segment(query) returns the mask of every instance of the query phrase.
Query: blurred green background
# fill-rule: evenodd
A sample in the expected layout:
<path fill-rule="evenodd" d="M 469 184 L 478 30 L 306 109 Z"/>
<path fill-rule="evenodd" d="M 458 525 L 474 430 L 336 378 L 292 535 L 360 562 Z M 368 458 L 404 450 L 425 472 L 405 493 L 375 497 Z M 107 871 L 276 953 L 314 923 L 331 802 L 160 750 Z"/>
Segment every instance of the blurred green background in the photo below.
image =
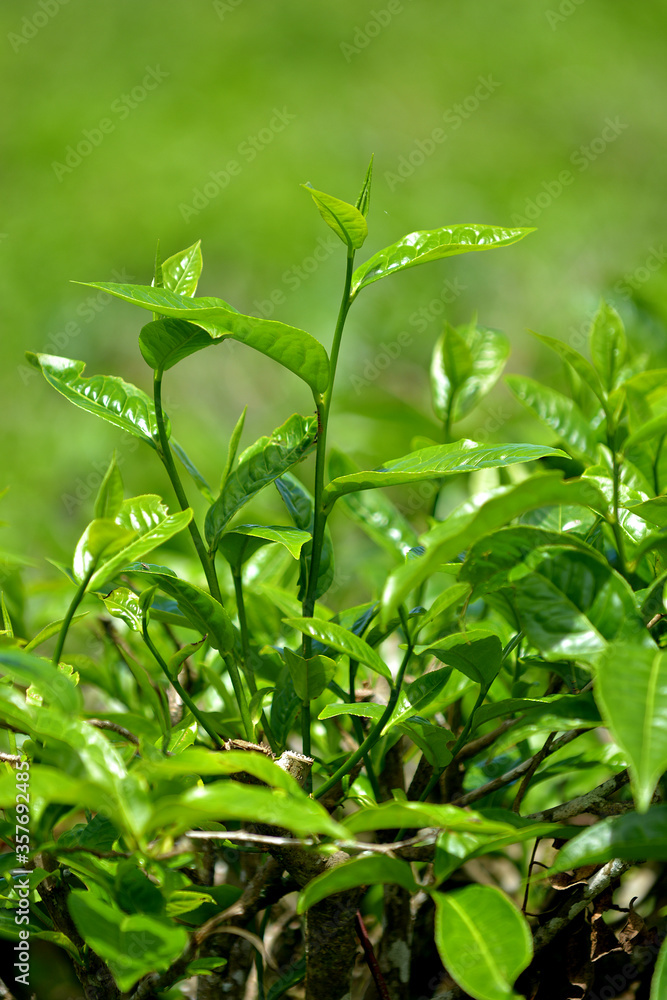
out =
<path fill-rule="evenodd" d="M 129 495 L 158 490 L 174 503 L 163 473 L 141 447 L 60 397 L 23 360 L 27 348 L 85 360 L 88 373 L 118 374 L 150 391 L 151 378 L 136 345 L 147 314 L 70 283 L 70 279 L 150 281 L 157 239 L 166 256 L 202 238 L 205 264 L 200 293 L 222 296 L 243 312 L 271 314 L 330 343 L 345 259 L 299 182 L 306 182 L 354 202 L 371 153 L 376 155 L 369 238 L 358 260 L 413 230 L 458 222 L 538 226 L 538 231 L 511 249 L 442 261 L 370 287 L 353 307 L 346 334 L 330 439 L 375 465 L 408 449 L 415 433 L 435 433 L 428 395 L 427 361 L 444 319 L 461 324 L 477 312 L 480 324 L 505 330 L 514 345 L 508 369 L 558 374 L 527 328 L 571 340 L 576 347 L 603 293 L 622 310 L 636 344 L 657 354 L 665 352 L 667 208 L 665 197 L 667 114 L 666 7 L 654 1 L 632 6 L 617 0 L 380 0 L 371 4 L 197 0 L 187 4 L 123 0 L 98 5 L 77 0 L 5 0 L 0 11 L 4 105 L 0 293 L 3 319 L 1 380 L 3 457 L 2 548 L 25 552 L 43 566 L 45 554 L 66 561 L 91 514 L 95 485 L 116 448 Z M 218 481 L 231 428 L 244 405 L 249 407 L 244 446 L 279 424 L 294 410 L 313 410 L 305 385 L 261 356 L 230 344 L 191 357 L 165 380 L 165 395 L 175 432 L 212 483 Z M 484 409 L 462 427 L 468 435 L 495 433 L 505 439 L 539 433 L 499 386 Z M 386 346 L 400 343 L 400 357 L 385 366 Z"/>

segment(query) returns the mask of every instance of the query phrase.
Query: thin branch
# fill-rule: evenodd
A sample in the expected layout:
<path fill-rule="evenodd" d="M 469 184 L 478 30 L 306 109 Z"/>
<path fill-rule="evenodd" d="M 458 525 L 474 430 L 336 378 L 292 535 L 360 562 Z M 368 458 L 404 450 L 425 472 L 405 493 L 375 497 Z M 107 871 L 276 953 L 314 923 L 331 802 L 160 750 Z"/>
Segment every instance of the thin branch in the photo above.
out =
<path fill-rule="evenodd" d="M 552 731 L 548 736 L 542 748 L 533 758 L 530 766 L 523 779 L 515 797 L 512 807 L 514 813 L 519 814 L 521 803 L 527 791 L 531 781 L 536 771 L 547 755 L 557 733 Z"/>
<path fill-rule="evenodd" d="M 13 766 L 18 766 L 21 762 L 21 756 L 0 752 L 0 761 L 11 764 Z"/>
<path fill-rule="evenodd" d="M 115 732 L 123 737 L 135 745 L 139 745 L 140 741 L 134 734 L 122 726 L 109 720 L 92 718 L 85 721 L 97 728 Z"/>
<path fill-rule="evenodd" d="M 483 786 L 453 800 L 452 804 L 459 806 L 466 806 L 511 783 L 524 775 L 532 767 L 533 756 L 514 768 Z M 546 756 L 549 756 L 579 736 L 588 731 L 587 729 L 572 730 L 565 734 L 551 745 Z"/>
<path fill-rule="evenodd" d="M 618 806 L 618 812 L 627 811 L 624 803 L 611 803 L 607 801 L 609 797 L 618 791 L 629 782 L 629 775 L 627 769 L 613 776 L 592 790 L 558 806 L 539 812 L 531 814 L 527 818 L 537 822 L 558 822 L 584 813 L 588 813 L 608 815 L 612 810 L 612 806 Z M 630 809 L 634 806 L 629 803 Z"/>
<path fill-rule="evenodd" d="M 371 942 L 360 912 L 357 909 L 356 918 L 356 930 L 364 952 L 365 957 L 379 996 L 383 1000 L 391 1000 L 387 987 Z"/>

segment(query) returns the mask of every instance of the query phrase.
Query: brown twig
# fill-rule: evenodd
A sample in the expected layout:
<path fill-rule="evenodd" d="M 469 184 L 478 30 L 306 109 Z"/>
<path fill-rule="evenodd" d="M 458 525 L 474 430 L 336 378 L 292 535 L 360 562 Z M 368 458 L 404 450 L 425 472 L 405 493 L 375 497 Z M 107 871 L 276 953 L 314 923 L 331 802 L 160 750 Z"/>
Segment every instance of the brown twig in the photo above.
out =
<path fill-rule="evenodd" d="M 604 815 L 608 815 L 613 805 L 617 806 L 620 811 L 625 811 L 622 803 L 608 803 L 609 797 L 618 791 L 629 782 L 628 769 L 621 771 L 590 791 L 558 806 L 539 812 L 530 814 L 527 818 L 537 822 L 558 822 L 587 812 L 597 814 L 602 810 Z"/>
<path fill-rule="evenodd" d="M 85 721 L 99 729 L 112 731 L 122 736 L 134 745 L 139 745 L 139 739 L 131 732 L 122 726 L 109 720 L 93 718 Z"/>
<path fill-rule="evenodd" d="M 548 754 L 550 748 L 557 733 L 553 732 L 548 735 L 541 750 L 532 759 L 531 765 L 524 776 L 516 795 L 512 807 L 512 812 L 519 814 L 521 803 L 527 791 L 531 781 L 538 767 Z"/>
<path fill-rule="evenodd" d="M 363 949 L 366 960 L 381 1000 L 391 1000 L 390 996 L 375 953 L 360 912 L 357 909 L 356 916 L 356 928 L 359 939 Z"/>

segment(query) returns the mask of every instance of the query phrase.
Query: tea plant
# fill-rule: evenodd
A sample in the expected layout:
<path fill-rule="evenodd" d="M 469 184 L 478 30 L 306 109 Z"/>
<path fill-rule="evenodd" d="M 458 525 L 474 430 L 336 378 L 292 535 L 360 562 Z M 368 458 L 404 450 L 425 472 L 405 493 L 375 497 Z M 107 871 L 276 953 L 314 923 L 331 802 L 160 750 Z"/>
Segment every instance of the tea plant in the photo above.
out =
<path fill-rule="evenodd" d="M 68 400 L 141 440 L 163 465 L 177 503 L 152 495 L 126 498 L 117 461 L 111 462 L 67 571 L 74 592 L 64 617 L 29 636 L 18 591 L 7 583 L 0 640 L 3 835 L 1 934 L 27 951 L 26 939 L 51 942 L 68 954 L 87 998 L 177 998 L 195 976 L 198 998 L 306 996 L 307 1000 L 438 997 L 506 998 L 613 995 L 667 996 L 664 948 L 667 806 L 660 804 L 660 782 L 667 765 L 667 656 L 664 646 L 667 453 L 667 373 L 629 351 L 619 314 L 603 302 L 591 326 L 590 361 L 564 342 L 537 335 L 569 372 L 569 395 L 520 375 L 507 376 L 508 389 L 544 424 L 554 445 L 468 441 L 457 428 L 499 380 L 510 351 L 505 335 L 476 325 L 446 326 L 433 351 L 430 386 L 443 439 L 414 441 L 414 451 L 366 470 L 326 442 L 347 312 L 366 286 L 409 268 L 452 255 L 509 246 L 532 231 L 463 224 L 411 234 L 354 266 L 367 235 L 371 167 L 355 206 L 308 187 L 321 216 L 346 248 L 344 285 L 330 353 L 308 333 L 277 321 L 244 315 L 222 299 L 195 296 L 203 261 L 199 244 L 156 264 L 153 285 L 91 284 L 153 314 L 138 336 L 141 354 L 153 373 L 153 397 L 116 376 L 84 375 L 84 362 L 40 354 L 28 358 Z M 239 453 L 245 410 L 230 437 L 218 487 L 210 486 L 175 439 L 162 400 L 164 377 L 184 358 L 230 339 L 261 352 L 310 387 L 315 412 L 294 415 Z M 336 540 L 328 519 L 337 504 L 378 547 L 378 562 L 392 560 L 383 588 L 357 607 L 330 607 Z M 432 514 L 422 535 L 384 488 L 431 483 Z M 149 554 L 187 530 L 194 555 L 188 571 L 174 572 L 168 546 L 152 564 Z M 241 509 L 274 484 L 274 524 L 241 523 Z M 613 891 L 625 882 L 642 887 L 637 907 L 614 905 Z M 187 496 L 194 486 L 208 506 L 201 526 Z M 293 469 L 313 454 L 312 493 Z M 94 630 L 96 656 L 80 652 L 76 635 Z M 458 506 L 450 500 L 452 481 L 468 495 Z M 54 639 L 51 657 L 36 651 Z"/>

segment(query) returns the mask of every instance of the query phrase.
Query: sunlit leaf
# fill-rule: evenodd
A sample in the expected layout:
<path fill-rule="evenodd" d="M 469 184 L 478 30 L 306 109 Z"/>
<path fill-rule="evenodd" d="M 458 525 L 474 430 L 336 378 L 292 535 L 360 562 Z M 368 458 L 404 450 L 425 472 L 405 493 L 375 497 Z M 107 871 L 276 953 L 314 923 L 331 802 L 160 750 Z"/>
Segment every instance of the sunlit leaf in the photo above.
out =
<path fill-rule="evenodd" d="M 304 634 L 364 664 L 387 679 L 391 681 L 391 672 L 377 652 L 362 639 L 346 629 L 334 623 L 317 618 L 287 618 L 284 623 L 289 627 L 299 630 Z"/>
<path fill-rule="evenodd" d="M 139 344 L 142 355 L 148 365 L 159 372 L 167 370 L 183 359 L 196 352 L 219 342 L 199 327 L 189 322 L 177 319 L 165 318 L 151 322 L 143 327 L 139 336 Z"/>
<path fill-rule="evenodd" d="M 195 244 L 175 254 L 163 262 L 161 266 L 162 285 L 170 291 L 183 295 L 194 296 L 202 269 L 201 241 L 197 241 Z"/>
<path fill-rule="evenodd" d="M 368 234 L 368 227 L 364 216 L 358 208 L 330 195 L 315 189 L 304 183 L 302 187 L 311 194 L 325 222 L 350 249 L 359 249 L 363 244 Z"/>
<path fill-rule="evenodd" d="M 357 858 L 329 869 L 313 879 L 301 890 L 297 905 L 297 913 L 303 913 L 324 898 L 335 893 L 346 891 L 363 885 L 384 884 L 392 884 L 399 885 L 410 893 L 416 893 L 420 888 L 413 875 L 409 864 L 401 860 L 380 855 L 373 856 Z"/>

